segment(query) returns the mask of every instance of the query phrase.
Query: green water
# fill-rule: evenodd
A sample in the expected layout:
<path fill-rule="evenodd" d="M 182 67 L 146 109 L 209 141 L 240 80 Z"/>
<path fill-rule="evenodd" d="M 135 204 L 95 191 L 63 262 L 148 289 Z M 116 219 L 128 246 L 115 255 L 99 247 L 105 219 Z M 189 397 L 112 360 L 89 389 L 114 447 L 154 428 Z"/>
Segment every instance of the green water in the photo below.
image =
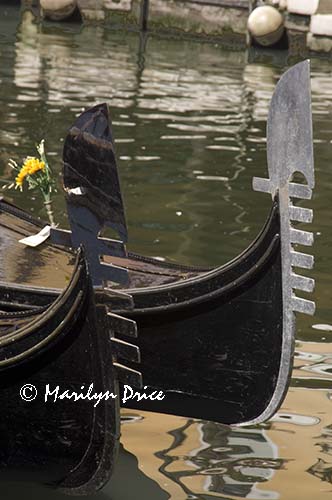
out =
<path fill-rule="evenodd" d="M 252 176 L 266 176 L 266 120 L 269 101 L 278 78 L 291 63 L 285 54 L 224 51 L 219 45 L 149 37 L 144 44 L 138 34 L 115 32 L 94 26 L 36 24 L 30 14 L 20 15 L 18 8 L 1 6 L 0 11 L 0 174 L 6 180 L 12 175 L 7 166 L 8 158 L 21 159 L 34 153 L 34 145 L 45 137 L 49 160 L 56 174 L 59 189 L 54 199 L 54 210 L 56 221 L 66 226 L 60 174 L 62 145 L 66 130 L 84 108 L 106 101 L 110 107 L 129 228 L 130 249 L 143 254 L 161 257 L 189 264 L 207 265 L 222 264 L 241 252 L 260 230 L 270 207 L 269 196 L 251 191 Z M 314 209 L 315 267 L 309 274 L 316 279 L 315 301 L 318 309 L 314 318 L 299 316 L 297 323 L 297 351 L 291 389 L 278 415 L 265 425 L 250 429 L 231 430 L 221 425 L 153 414 L 124 411 L 123 445 L 132 455 L 122 454 L 114 479 L 97 498 L 158 500 L 163 498 L 182 499 L 242 498 L 261 499 L 325 499 L 332 489 L 332 359 L 331 258 L 332 233 L 330 229 L 332 177 L 332 65 L 327 59 L 312 59 L 312 89 L 316 183 L 313 200 L 305 205 Z M 6 194 L 17 204 L 44 218 L 42 202 L 35 193 L 10 192 Z M 5 496 L 11 500 L 21 493 L 14 485 Z M 47 493 L 53 499 L 63 498 L 58 493 Z M 321 330 L 312 327 L 318 324 L 326 325 Z M 128 490 L 128 476 L 133 490 Z M 44 495 L 30 488 L 34 495 Z"/>

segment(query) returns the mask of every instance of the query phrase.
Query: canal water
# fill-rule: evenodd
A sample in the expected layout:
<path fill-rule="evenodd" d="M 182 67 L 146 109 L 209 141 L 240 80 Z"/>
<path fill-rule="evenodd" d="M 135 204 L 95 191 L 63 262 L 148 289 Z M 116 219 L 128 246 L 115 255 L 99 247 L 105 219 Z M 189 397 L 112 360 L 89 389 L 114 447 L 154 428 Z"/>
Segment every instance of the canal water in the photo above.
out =
<path fill-rule="evenodd" d="M 53 200 L 56 222 L 67 225 L 60 179 L 62 144 L 68 127 L 82 110 L 97 103 L 107 102 L 111 111 L 123 192 L 127 209 L 130 249 L 140 253 L 194 265 L 214 265 L 224 263 L 246 248 L 262 227 L 270 206 L 269 196 L 251 191 L 252 176 L 266 176 L 266 120 L 269 101 L 278 78 L 295 60 L 289 60 L 286 53 L 225 51 L 220 45 L 152 37 L 142 40 L 137 33 L 116 32 L 95 26 L 48 24 L 38 25 L 29 12 L 20 15 L 18 7 L 1 6 L 0 11 L 0 175 L 8 180 L 12 174 L 7 165 L 9 157 L 19 161 L 27 155 L 33 155 L 35 144 L 45 137 L 47 151 L 59 188 Z M 113 480 L 96 498 L 100 500 L 152 499 L 242 499 L 324 500 L 332 493 L 332 241 L 331 220 L 332 158 L 332 63 L 326 59 L 312 59 L 312 88 L 316 184 L 313 200 L 305 205 L 314 209 L 315 267 L 309 274 L 317 281 L 314 296 L 317 306 L 315 318 L 298 315 L 296 354 L 291 388 L 281 409 L 273 419 L 260 426 L 236 429 L 208 422 L 122 409 L 122 449 Z M 7 196 L 22 207 L 45 219 L 42 202 L 34 192 L 8 191 Z M 64 499 L 60 494 L 16 484 L 5 487 L 5 499 L 14 500 L 24 492 L 37 498 Z"/>

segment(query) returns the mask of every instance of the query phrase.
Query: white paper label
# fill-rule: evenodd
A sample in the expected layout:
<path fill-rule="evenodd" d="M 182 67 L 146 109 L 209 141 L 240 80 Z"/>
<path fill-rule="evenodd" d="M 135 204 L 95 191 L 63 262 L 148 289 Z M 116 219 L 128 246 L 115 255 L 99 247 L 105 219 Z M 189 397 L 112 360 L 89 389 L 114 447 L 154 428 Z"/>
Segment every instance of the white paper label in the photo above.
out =
<path fill-rule="evenodd" d="M 51 226 L 47 225 L 37 234 L 24 238 L 18 241 L 21 243 L 31 247 L 35 247 L 39 245 L 48 239 L 50 235 Z"/>
<path fill-rule="evenodd" d="M 78 195 L 84 195 L 86 191 L 84 188 L 80 187 L 75 187 L 77 188 L 73 188 L 66 190 L 69 192 L 67 193 Z"/>

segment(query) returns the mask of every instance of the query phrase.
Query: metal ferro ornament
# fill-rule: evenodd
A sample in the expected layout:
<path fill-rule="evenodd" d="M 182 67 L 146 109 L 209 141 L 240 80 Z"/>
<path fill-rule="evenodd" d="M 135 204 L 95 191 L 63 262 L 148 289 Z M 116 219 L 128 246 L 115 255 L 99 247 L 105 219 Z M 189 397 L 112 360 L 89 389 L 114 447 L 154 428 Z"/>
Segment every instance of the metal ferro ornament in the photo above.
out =
<path fill-rule="evenodd" d="M 276 88 L 271 101 L 267 125 L 267 154 L 269 179 L 254 177 L 253 182 L 254 190 L 272 194 L 273 199 L 278 197 L 279 203 L 281 242 L 283 314 L 283 340 L 281 364 L 277 385 L 277 389 L 284 386 L 284 380 L 288 375 L 285 365 L 291 358 L 295 337 L 295 312 L 313 315 L 315 311 L 315 305 L 313 301 L 295 296 L 294 290 L 313 292 L 315 283 L 314 279 L 296 274 L 293 270 L 293 266 L 306 269 L 312 269 L 314 262 L 313 256 L 294 250 L 293 245 L 298 244 L 308 246 L 313 244 L 313 233 L 294 228 L 291 221 L 311 223 L 313 218 L 313 210 L 293 205 L 292 198 L 310 200 L 315 183 L 314 178 L 312 123 L 310 81 L 310 64 L 308 60 L 297 64 L 285 73 L 281 78 Z M 307 184 L 292 182 L 294 175 L 300 173 Z M 274 404 L 274 397 L 265 413 L 270 414 Z"/>

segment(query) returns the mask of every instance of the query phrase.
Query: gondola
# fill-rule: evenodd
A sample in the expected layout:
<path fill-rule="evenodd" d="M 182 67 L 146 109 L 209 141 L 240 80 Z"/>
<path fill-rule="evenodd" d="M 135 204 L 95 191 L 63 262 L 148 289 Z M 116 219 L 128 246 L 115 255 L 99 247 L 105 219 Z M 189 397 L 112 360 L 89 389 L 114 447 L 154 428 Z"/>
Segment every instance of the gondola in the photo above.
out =
<path fill-rule="evenodd" d="M 271 211 L 261 232 L 245 251 L 230 262 L 216 269 L 203 269 L 162 262 L 127 251 L 127 229 L 107 105 L 99 105 L 83 113 L 70 129 L 64 145 L 64 162 L 63 177 L 70 231 L 52 227 L 49 241 L 28 255 L 52 252 L 53 258 L 69 258 L 72 250 L 83 243 L 94 287 L 118 292 L 122 299 L 112 306 L 113 313 L 129 320 L 123 332 L 122 343 L 113 347 L 121 381 L 148 390 L 164 391 L 163 401 L 129 400 L 128 407 L 211 420 L 228 424 L 246 425 L 260 423 L 271 417 L 281 405 L 289 385 L 293 358 L 296 312 L 314 314 L 315 305 L 312 301 L 295 295 L 295 290 L 311 292 L 314 286 L 313 279 L 294 273 L 293 267 L 309 269 L 313 267 L 313 256 L 294 250 L 294 244 L 311 246 L 313 239 L 312 233 L 293 227 L 293 223 L 310 223 L 313 211 L 293 204 L 293 199 L 311 199 L 314 182 L 309 61 L 303 61 L 287 71 L 278 82 L 270 105 L 267 130 L 268 179 L 253 178 L 254 189 L 272 195 Z M 0 203 L 0 224 L 4 239 L 17 249 L 19 237 L 35 233 L 46 224 L 2 199 Z M 8 292 L 7 308 L 18 302 L 24 308 L 39 307 L 50 302 L 59 291 L 21 285 L 17 291 L 16 276 Z M 107 226 L 118 232 L 119 240 L 102 237 L 100 232 Z M 293 178 L 300 172 L 305 183 L 295 182 Z"/>
<path fill-rule="evenodd" d="M 8 301 L 7 284 L 1 283 L 0 330 L 0 392 L 1 410 L 0 433 L 1 440 L 0 459 L 0 474 L 2 479 L 34 482 L 55 486 L 65 493 L 77 495 L 93 493 L 105 484 L 111 475 L 119 444 L 119 409 L 117 380 L 114 374 L 112 358 L 108 349 L 110 325 L 106 309 L 94 292 L 83 251 L 79 248 L 73 267 L 72 275 L 66 288 L 54 297 L 48 304 L 33 308 L 10 310 L 5 306 Z M 117 397 L 103 400 L 96 406 L 94 400 L 87 400 L 86 395 L 91 384 L 90 394 L 110 391 Z M 86 399 L 76 399 L 75 394 L 82 394 Z"/>

